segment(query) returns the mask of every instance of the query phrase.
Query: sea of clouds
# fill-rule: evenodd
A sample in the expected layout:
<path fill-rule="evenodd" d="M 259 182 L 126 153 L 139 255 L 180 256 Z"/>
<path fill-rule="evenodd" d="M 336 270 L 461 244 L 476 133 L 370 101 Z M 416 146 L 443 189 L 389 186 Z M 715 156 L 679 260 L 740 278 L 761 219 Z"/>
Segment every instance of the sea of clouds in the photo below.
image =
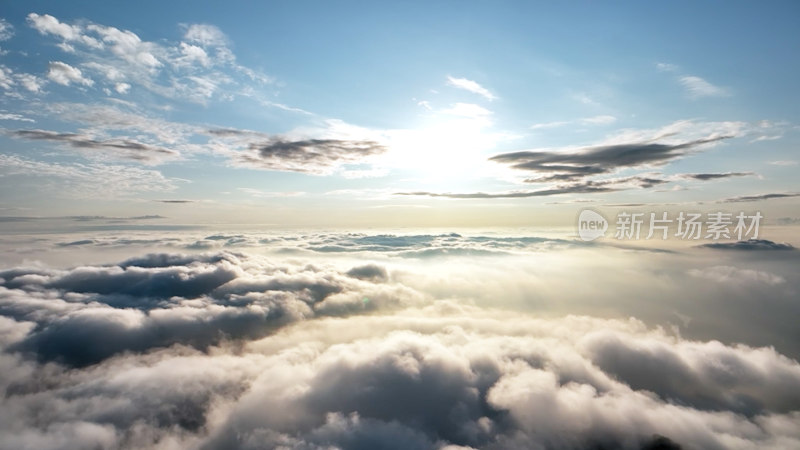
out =
<path fill-rule="evenodd" d="M 0 448 L 72 448 L 527 449 L 782 449 L 800 447 L 800 332 L 797 328 L 800 251 L 771 242 L 667 250 L 584 243 L 573 240 L 499 234 L 422 233 L 418 234 L 323 233 L 292 234 L 131 231 L 1 237 L 4 258 L 0 278 Z"/>

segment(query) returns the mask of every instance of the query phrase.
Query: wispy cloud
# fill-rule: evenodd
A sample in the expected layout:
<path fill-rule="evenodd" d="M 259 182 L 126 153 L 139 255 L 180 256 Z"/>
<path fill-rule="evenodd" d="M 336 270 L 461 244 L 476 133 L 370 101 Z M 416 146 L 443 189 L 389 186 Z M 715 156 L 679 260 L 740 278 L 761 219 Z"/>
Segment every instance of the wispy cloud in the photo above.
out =
<path fill-rule="evenodd" d="M 559 121 L 554 121 L 535 124 L 529 127 L 534 130 L 558 128 L 570 125 L 609 125 L 615 123 L 618 119 L 614 116 L 610 115 L 598 115 L 596 116 L 588 117 L 575 120 Z"/>
<path fill-rule="evenodd" d="M 722 97 L 730 95 L 726 89 L 714 85 L 700 77 L 694 76 L 682 76 L 679 80 L 692 98 L 709 97 Z"/>
<path fill-rule="evenodd" d="M 71 133 L 62 133 L 51 131 L 35 129 L 31 130 L 13 130 L 4 132 L 9 136 L 21 139 L 48 141 L 62 143 L 76 149 L 85 150 L 101 150 L 107 153 L 95 156 L 114 156 L 149 164 L 156 164 L 162 162 L 166 159 L 174 159 L 179 157 L 179 153 L 173 150 L 129 139 L 123 138 L 96 139 L 86 135 Z"/>
<path fill-rule="evenodd" d="M 677 175 L 677 178 L 702 181 L 706 181 L 729 178 L 751 176 L 757 175 L 753 172 L 726 172 L 724 173 L 690 173 Z"/>
<path fill-rule="evenodd" d="M 43 189 L 58 197 L 89 198 L 111 198 L 124 197 L 146 192 L 167 192 L 177 188 L 175 181 L 166 177 L 157 171 L 118 165 L 94 164 L 71 164 L 36 161 L 16 156 L 0 155 L 0 173 L 6 176 L 17 175 L 27 175 L 36 190 Z"/>
<path fill-rule="evenodd" d="M 769 193 L 763 194 L 749 195 L 734 197 L 722 200 L 720 201 L 724 203 L 739 202 L 747 202 L 760 201 L 772 199 L 791 198 L 800 197 L 800 193 L 787 193 Z"/>
<path fill-rule="evenodd" d="M 447 84 L 451 86 L 471 92 L 479 95 L 491 101 L 497 99 L 495 95 L 475 81 L 464 78 L 456 78 L 448 75 L 447 80 Z"/>

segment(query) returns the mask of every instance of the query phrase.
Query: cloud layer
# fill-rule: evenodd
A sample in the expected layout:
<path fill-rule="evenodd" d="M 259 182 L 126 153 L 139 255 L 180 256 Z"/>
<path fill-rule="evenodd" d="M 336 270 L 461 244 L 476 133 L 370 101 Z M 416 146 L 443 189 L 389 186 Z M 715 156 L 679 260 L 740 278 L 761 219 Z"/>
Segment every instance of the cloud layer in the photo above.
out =
<path fill-rule="evenodd" d="M 147 235 L 63 236 L 54 241 L 31 241 L 48 247 L 50 258 L 60 253 L 77 258 L 94 248 L 129 254 L 114 264 L 80 264 L 62 268 L 30 263 L 0 270 L 0 418 L 0 448 L 388 448 L 407 449 L 648 448 L 779 449 L 800 445 L 800 363 L 771 348 L 683 336 L 696 328 L 724 335 L 725 327 L 708 321 L 719 314 L 722 302 L 735 339 L 757 341 L 776 329 L 791 341 L 795 323 L 780 324 L 780 317 L 797 317 L 787 302 L 798 285 L 795 251 L 778 252 L 783 261 L 755 252 L 725 252 L 698 263 L 709 250 L 698 249 L 688 265 L 680 254 L 654 253 L 645 261 L 627 250 L 554 239 L 500 235 L 320 233 L 301 235 L 205 234 Z M 662 328 L 628 316 L 645 316 L 661 307 L 685 325 Z M 130 253 L 150 247 L 184 249 L 181 253 Z M 617 308 L 618 318 L 604 318 L 609 308 Z M 193 247 L 216 250 L 209 253 L 186 252 Z M 586 288 L 574 284 L 575 275 L 585 280 Z M 592 303 L 600 314 L 589 315 Z"/>

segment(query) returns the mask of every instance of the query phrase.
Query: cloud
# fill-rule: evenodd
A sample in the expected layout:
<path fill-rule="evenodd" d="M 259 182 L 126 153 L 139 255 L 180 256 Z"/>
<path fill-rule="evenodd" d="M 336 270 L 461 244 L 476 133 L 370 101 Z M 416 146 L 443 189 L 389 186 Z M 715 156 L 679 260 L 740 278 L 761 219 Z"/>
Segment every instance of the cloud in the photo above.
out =
<path fill-rule="evenodd" d="M 661 71 L 670 72 L 674 72 L 678 70 L 678 66 L 673 64 L 660 62 L 656 64 L 656 68 Z"/>
<path fill-rule="evenodd" d="M 791 245 L 787 243 L 778 243 L 764 239 L 749 239 L 749 240 L 730 242 L 713 242 L 700 245 L 699 247 L 706 248 L 728 250 L 762 251 L 777 250 L 794 250 L 795 248 Z"/>
<path fill-rule="evenodd" d="M 606 125 L 611 124 L 617 121 L 616 117 L 609 115 L 597 115 L 599 116 L 588 117 L 580 120 L 581 123 L 585 124 L 602 125 Z"/>
<path fill-rule="evenodd" d="M 35 120 L 29 118 L 21 115 L 20 114 L 10 113 L 0 113 L 0 120 L 8 120 L 28 122 L 35 122 Z"/>
<path fill-rule="evenodd" d="M 186 27 L 186 31 L 183 38 L 188 41 L 206 47 L 222 47 L 228 45 L 228 38 L 218 27 L 208 24 L 192 24 Z"/>
<path fill-rule="evenodd" d="M 339 315 L 416 302 L 423 296 L 397 284 L 386 284 L 385 270 L 375 265 L 358 267 L 345 274 L 333 270 L 307 266 L 274 265 L 259 259 L 236 254 L 222 253 L 195 256 L 171 254 L 152 254 L 107 266 L 83 266 L 61 271 L 22 268 L 0 272 L 0 312 L 7 317 L 38 323 L 38 329 L 16 345 L 16 351 L 33 353 L 40 359 L 57 361 L 74 366 L 93 364 L 125 351 L 141 352 L 178 343 L 203 349 L 224 339 L 262 336 L 287 323 L 318 315 Z M 95 240 L 80 240 L 64 243 L 62 247 L 93 245 Z M 105 343 L 101 346 L 90 345 L 99 338 Z"/>
<path fill-rule="evenodd" d="M 713 144 L 734 136 L 728 135 L 713 135 L 708 137 L 672 144 L 666 144 L 650 142 L 643 142 L 583 147 L 569 152 L 563 151 L 522 151 L 495 155 L 490 160 L 506 164 L 515 169 L 542 173 L 561 174 L 577 179 L 593 175 L 610 173 L 618 169 L 662 165 L 686 155 L 692 150 L 704 145 Z"/>
<path fill-rule="evenodd" d="M 721 97 L 730 95 L 725 89 L 718 87 L 699 77 L 695 76 L 684 76 L 679 78 L 680 83 L 682 84 L 692 98 L 709 97 Z"/>
<path fill-rule="evenodd" d="M 793 166 L 798 164 L 798 162 L 793 160 L 777 160 L 775 161 L 771 161 L 767 164 L 773 165 L 782 166 Z"/>
<path fill-rule="evenodd" d="M 576 120 L 568 121 L 555 121 L 535 124 L 529 127 L 534 130 L 557 128 L 569 125 L 608 125 L 616 122 L 617 120 L 616 116 L 606 115 L 598 115 L 596 116 L 588 117 Z"/>
<path fill-rule="evenodd" d="M 685 179 L 701 181 L 706 181 L 729 178 L 737 177 L 752 176 L 757 175 L 753 172 L 726 172 L 724 173 L 693 173 L 681 174 L 677 176 L 678 178 Z"/>
<path fill-rule="evenodd" d="M 5 134 L 14 138 L 41 141 L 46 141 L 62 143 L 76 149 L 85 150 L 101 150 L 118 157 L 148 164 L 156 164 L 162 162 L 166 159 L 173 159 L 179 156 L 179 153 L 173 150 L 124 138 L 115 138 L 99 140 L 85 135 L 70 133 L 62 133 L 46 130 L 32 129 L 34 130 L 14 130 L 6 131 Z"/>
<path fill-rule="evenodd" d="M 720 201 L 725 203 L 738 202 L 745 202 L 762 201 L 771 199 L 782 198 L 792 198 L 799 197 L 800 193 L 765 193 L 767 194 L 750 195 L 734 197 L 722 200 Z"/>
<path fill-rule="evenodd" d="M 166 446 L 215 448 L 394 448 L 401 449 L 512 448 L 727 448 L 732 441 L 741 449 L 793 447 L 800 441 L 796 428 L 800 365 L 769 349 L 681 339 L 637 321 L 581 317 L 546 318 L 443 301 L 390 313 L 302 321 L 262 338 L 249 338 L 237 345 L 211 347 L 206 352 L 180 346 L 121 355 L 89 367 L 68 369 L 58 364 L 40 364 L 13 350 L 2 355 L 4 397 L 0 430 L 7 446 L 153 448 Z M 36 331 L 27 323 L 0 317 L 4 346 L 14 348 Z M 137 325 L 134 315 L 104 317 L 111 331 Z M 86 341 L 90 348 L 101 348 L 98 341 Z"/>
<path fill-rule="evenodd" d="M 14 28 L 9 22 L 2 18 L 0 18 L 0 42 L 8 40 L 14 35 Z"/>
<path fill-rule="evenodd" d="M 6 176 L 17 175 L 26 175 L 32 177 L 30 182 L 35 190 L 44 190 L 58 197 L 63 196 L 77 198 L 109 198 L 124 197 L 146 192 L 167 192 L 177 188 L 174 180 L 165 177 L 157 171 L 125 166 L 98 164 L 74 164 L 42 162 L 9 155 L 0 155 L 0 173 Z"/>
<path fill-rule="evenodd" d="M 471 92 L 481 96 L 490 101 L 497 99 L 497 97 L 487 89 L 476 82 L 465 78 L 456 78 L 448 75 L 447 80 L 447 85 L 451 86 Z"/>
<path fill-rule="evenodd" d="M 83 76 L 82 72 L 78 69 L 62 62 L 50 62 L 47 76 L 51 81 L 64 86 L 68 86 L 72 83 L 80 84 L 89 87 L 94 86 L 94 81 Z"/>
<path fill-rule="evenodd" d="M 104 46 L 101 42 L 94 38 L 85 34 L 85 29 L 80 26 L 63 23 L 49 14 L 41 15 L 34 13 L 30 13 L 27 17 L 27 21 L 29 25 L 44 35 L 53 35 L 63 39 L 63 44 L 61 48 L 68 51 L 75 51 L 68 43 L 79 43 L 95 49 L 100 49 Z"/>
<path fill-rule="evenodd" d="M 52 67 L 49 75 L 54 81 L 64 85 L 82 84 L 98 86 L 110 96 L 114 93 L 123 95 L 133 88 L 142 88 L 163 98 L 205 104 L 216 98 L 228 100 L 238 95 L 257 98 L 267 104 L 253 89 L 252 82 L 263 84 L 274 82 L 271 78 L 261 73 L 238 64 L 223 32 L 212 25 L 202 24 L 184 25 L 185 31 L 182 41 L 174 42 L 159 41 L 153 42 L 144 40 L 132 31 L 85 21 L 70 24 L 62 22 L 52 16 L 32 13 L 28 17 L 28 24 L 45 36 L 53 36 L 62 41 L 56 45 L 72 57 L 80 69 L 60 63 Z M 88 76 L 87 72 L 93 74 L 93 80 Z"/>
<path fill-rule="evenodd" d="M 708 279 L 715 282 L 730 285 L 735 285 L 751 283 L 761 283 L 771 285 L 783 284 L 787 281 L 779 276 L 766 272 L 749 269 L 745 269 L 729 266 L 715 266 L 702 269 L 693 269 L 688 272 L 691 276 Z"/>
<path fill-rule="evenodd" d="M 269 170 L 298 172 L 319 175 L 327 175 L 332 173 L 343 165 L 362 162 L 367 158 L 386 152 L 386 147 L 376 141 L 364 140 L 318 139 L 290 140 L 282 138 L 275 138 L 262 142 L 253 142 L 249 144 L 247 151 L 235 153 L 234 162 L 238 165 L 253 168 Z"/>

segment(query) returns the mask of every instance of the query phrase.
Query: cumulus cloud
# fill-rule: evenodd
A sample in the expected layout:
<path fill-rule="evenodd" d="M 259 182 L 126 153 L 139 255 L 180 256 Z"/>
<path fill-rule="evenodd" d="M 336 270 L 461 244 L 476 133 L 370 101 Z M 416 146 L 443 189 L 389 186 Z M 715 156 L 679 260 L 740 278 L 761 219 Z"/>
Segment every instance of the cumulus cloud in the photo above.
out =
<path fill-rule="evenodd" d="M 546 319 L 440 302 L 427 307 L 407 309 L 397 313 L 302 322 L 237 348 L 213 347 L 204 352 L 178 346 L 144 353 L 123 355 L 84 369 L 65 370 L 57 365 L 40 365 L 13 352 L 3 355 L 5 389 L 1 432 L 9 446 L 54 441 L 57 432 L 60 444 L 136 448 L 167 446 L 215 448 L 451 448 L 576 448 L 609 447 L 625 449 L 660 448 L 727 448 L 732 441 L 740 448 L 783 448 L 797 444 L 800 436 L 791 424 L 797 420 L 800 365 L 771 350 L 684 340 L 644 326 L 641 322 L 577 317 Z M 14 345 L 31 330 L 25 323 L 2 320 L 6 341 Z M 59 405 L 42 415 L 42 405 Z"/>
<path fill-rule="evenodd" d="M 651 449 L 655 448 L 782 449 L 800 445 L 800 364 L 779 351 L 796 345 L 794 289 L 798 287 L 794 252 L 758 256 L 758 252 L 716 254 L 690 248 L 691 258 L 681 253 L 653 253 L 651 258 L 631 257 L 629 251 L 568 240 L 498 234 L 232 233 L 75 234 L 43 237 L 24 245 L 45 245 L 46 254 L 82 260 L 90 247 L 102 248 L 102 260 L 117 249 L 129 255 L 112 264 L 72 263 L 62 268 L 28 262 L 0 270 L 0 433 L 0 448 L 335 448 L 461 449 L 586 448 Z M 221 249 L 211 252 L 130 253 L 140 248 L 184 248 L 197 239 Z M 649 315 L 660 308 L 692 326 L 657 326 L 629 316 Z M 763 347 L 741 344 L 750 333 L 771 337 Z M 606 317 L 593 317 L 575 299 L 596 307 Z M 711 332 L 708 338 L 688 337 L 690 331 Z M 782 335 L 794 344 L 787 346 L 772 338 Z M 567 313 L 546 305 L 547 297 Z M 726 325 L 734 331 L 726 336 L 718 331 Z M 718 321 L 721 306 L 726 320 Z"/>
<path fill-rule="evenodd" d="M 76 61 L 80 69 L 62 62 L 52 62 L 48 76 L 52 81 L 64 85 L 100 86 L 109 96 L 113 92 L 124 95 L 132 87 L 141 88 L 165 98 L 187 100 L 192 102 L 205 104 L 215 98 L 229 98 L 254 81 L 260 84 L 273 82 L 271 78 L 255 70 L 239 65 L 222 31 L 211 25 L 204 24 L 184 25 L 185 31 L 182 42 L 147 41 L 132 31 L 85 21 L 66 23 L 50 15 L 32 13 L 27 16 L 27 23 L 42 35 L 59 39 L 58 47 Z M 92 79 L 85 72 L 92 73 Z"/>
<path fill-rule="evenodd" d="M 50 62 L 47 77 L 54 82 L 61 85 L 68 86 L 73 83 L 83 85 L 89 87 L 93 86 L 94 81 L 84 76 L 80 70 L 65 63 L 56 61 L 57 62 Z"/>

